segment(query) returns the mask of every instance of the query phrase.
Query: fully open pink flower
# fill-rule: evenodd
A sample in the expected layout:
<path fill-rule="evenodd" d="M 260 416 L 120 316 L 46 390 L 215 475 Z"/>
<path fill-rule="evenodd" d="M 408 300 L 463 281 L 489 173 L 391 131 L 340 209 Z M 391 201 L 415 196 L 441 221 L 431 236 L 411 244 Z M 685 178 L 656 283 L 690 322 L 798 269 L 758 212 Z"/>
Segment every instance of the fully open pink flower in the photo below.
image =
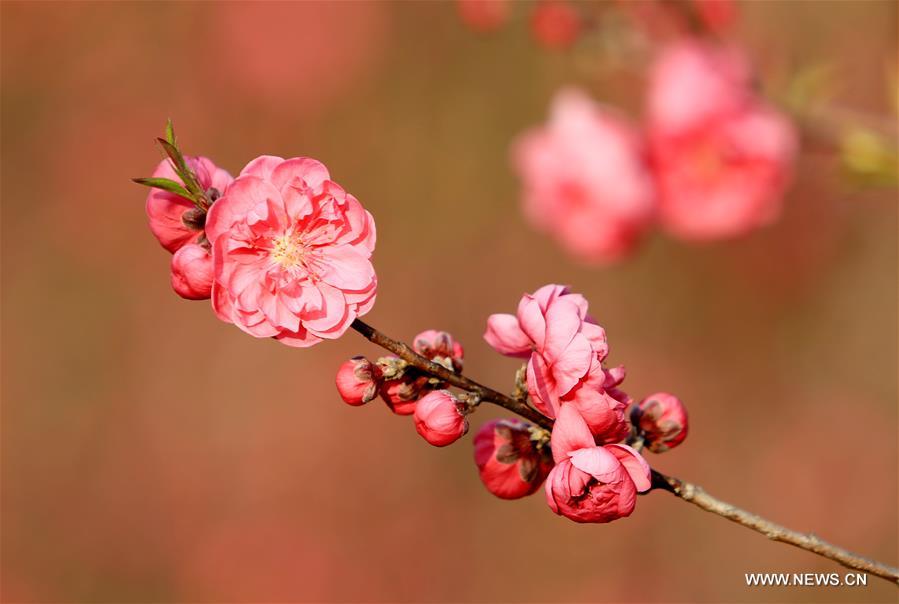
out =
<path fill-rule="evenodd" d="M 794 129 L 786 118 L 755 95 L 750 86 L 750 72 L 746 58 L 734 49 L 688 40 L 663 51 L 652 71 L 648 105 L 650 152 L 657 179 L 661 223 L 668 231 L 683 238 L 701 240 L 736 236 L 773 221 L 779 214 L 784 193 L 789 184 L 797 145 Z"/>
<path fill-rule="evenodd" d="M 150 229 L 163 247 L 173 253 L 187 243 L 197 241 L 203 229 L 203 215 L 191 200 L 153 187 L 147 197 L 146 206 Z M 187 156 L 184 160 L 197 177 L 200 185 L 211 199 L 217 199 L 233 180 L 230 174 L 217 166 L 208 158 Z M 153 177 L 170 179 L 184 185 L 172 167 L 170 160 L 162 160 L 153 173 Z"/>
<path fill-rule="evenodd" d="M 535 407 L 549 417 L 554 417 L 561 397 L 565 396 L 586 379 L 591 368 L 607 357 L 608 349 L 605 331 L 587 315 L 588 303 L 580 294 L 571 293 L 565 286 L 551 284 L 538 289 L 533 295 L 525 294 L 519 303 L 517 315 L 495 314 L 489 317 L 484 338 L 493 348 L 505 355 L 529 358 L 527 370 L 528 389 Z M 601 390 L 603 380 L 592 382 Z"/>
<path fill-rule="evenodd" d="M 488 422 L 480 428 L 474 438 L 474 457 L 482 482 L 491 493 L 503 499 L 516 499 L 532 494 L 540 487 L 553 465 L 549 448 L 535 441 L 530 424 L 516 419 L 501 419 Z"/>
<path fill-rule="evenodd" d="M 220 200 L 213 204 L 206 221 L 206 234 L 213 247 L 215 270 L 212 301 L 218 317 L 257 337 L 273 337 L 290 346 L 304 347 L 342 335 L 356 317 L 364 315 L 375 302 L 377 280 L 370 258 L 375 246 L 375 225 L 371 216 L 356 199 L 331 180 L 326 167 L 314 159 L 262 156 L 250 162 Z"/>
<path fill-rule="evenodd" d="M 607 262 L 619 259 L 630 251 L 652 218 L 655 200 L 652 180 L 645 163 L 644 152 L 639 137 L 625 120 L 611 110 L 594 103 L 583 91 L 568 89 L 558 93 L 552 102 L 549 123 L 524 134 L 513 146 L 513 163 L 523 182 L 524 212 L 535 228 L 549 232 L 571 253 L 587 262 Z"/>
<path fill-rule="evenodd" d="M 556 465 L 550 473 L 545 484 L 547 502 L 552 510 L 577 522 L 604 523 L 630 515 L 636 504 L 636 493 L 650 489 L 650 468 L 640 454 L 626 445 L 612 444 L 598 447 L 586 423 L 573 405 L 565 404 L 561 408 L 552 433 L 551 448 Z"/>

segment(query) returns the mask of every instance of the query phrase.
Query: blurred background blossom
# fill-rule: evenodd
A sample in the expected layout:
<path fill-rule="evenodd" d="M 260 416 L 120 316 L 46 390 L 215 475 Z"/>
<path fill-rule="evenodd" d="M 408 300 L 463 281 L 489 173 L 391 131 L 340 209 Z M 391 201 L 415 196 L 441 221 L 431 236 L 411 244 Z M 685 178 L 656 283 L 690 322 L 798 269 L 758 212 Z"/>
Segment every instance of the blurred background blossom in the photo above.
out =
<path fill-rule="evenodd" d="M 216 320 L 206 303 L 181 301 L 168 286 L 168 256 L 147 232 L 143 191 L 127 179 L 148 174 L 160 159 L 152 141 L 171 116 L 187 153 L 208 155 L 232 173 L 260 153 L 319 157 L 377 218 L 379 301 L 367 318 L 381 329 L 404 340 L 427 328 L 448 329 L 466 346 L 466 372 L 485 383 L 511 389 L 517 361 L 496 355 L 481 339 L 487 315 L 510 309 L 523 293 L 547 282 L 569 283 L 586 296 L 609 336 L 612 363 L 628 364 L 628 391 L 638 398 L 659 390 L 676 392 L 690 410 L 691 438 L 675 451 L 649 461 L 763 515 L 895 564 L 897 546 L 897 213 L 895 191 L 846 178 L 847 162 L 878 176 L 896 151 L 862 122 L 852 130 L 850 149 L 816 144 L 804 149 L 779 221 L 745 238 L 696 246 L 652 236 L 632 260 L 605 270 L 575 265 L 550 239 L 534 233 L 519 212 L 519 185 L 508 164 L 509 141 L 544 117 L 555 90 L 572 84 L 636 117 L 642 111 L 645 84 L 621 65 L 646 50 L 618 3 L 584 4 L 602 35 L 584 36 L 567 50 L 551 52 L 530 34 L 531 21 L 519 4 L 485 18 L 482 35 L 469 31 L 453 3 L 3 3 L 0 7 L 2 203 L 2 600 L 10 602 L 278 601 L 461 602 L 622 601 L 883 602 L 895 597 L 892 587 L 872 580 L 868 589 L 746 589 L 744 571 L 831 572 L 834 565 L 706 515 L 661 493 L 641 498 L 633 517 L 605 526 L 579 526 L 548 513 L 541 497 L 502 502 L 482 489 L 468 439 L 442 451 L 429 447 L 378 401 L 358 411 L 341 403 L 332 383 L 338 364 L 355 353 L 380 354 L 353 334 L 304 352 L 248 337 Z M 745 45 L 768 84 L 789 81 L 802 69 L 826 65 L 838 106 L 869 115 L 894 116 L 884 85 L 897 42 L 895 3 L 740 3 L 738 18 L 712 17 Z M 472 417 L 472 432 L 499 413 L 486 407 Z M 815 82 L 783 87 L 796 99 Z"/>

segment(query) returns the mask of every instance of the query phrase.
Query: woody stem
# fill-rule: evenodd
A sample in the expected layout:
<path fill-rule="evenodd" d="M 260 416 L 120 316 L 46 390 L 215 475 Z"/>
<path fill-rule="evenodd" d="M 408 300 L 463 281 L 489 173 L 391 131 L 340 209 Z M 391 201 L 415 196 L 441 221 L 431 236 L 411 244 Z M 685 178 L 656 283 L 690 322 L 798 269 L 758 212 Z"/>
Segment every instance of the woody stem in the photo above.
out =
<path fill-rule="evenodd" d="M 772 540 L 787 543 L 837 562 L 846 567 L 876 575 L 899 585 L 899 570 L 882 563 L 861 556 L 822 540 L 813 535 L 791 530 L 711 496 L 697 485 L 652 470 L 652 489 L 667 491 L 685 501 L 763 534 Z M 548 430 L 552 429 L 553 421 L 528 405 L 524 400 L 507 396 L 433 362 L 417 353 L 405 343 L 394 340 L 357 318 L 350 326 L 371 342 L 395 354 L 415 368 L 461 389 L 478 395 L 481 401 L 486 401 L 507 409 Z"/>

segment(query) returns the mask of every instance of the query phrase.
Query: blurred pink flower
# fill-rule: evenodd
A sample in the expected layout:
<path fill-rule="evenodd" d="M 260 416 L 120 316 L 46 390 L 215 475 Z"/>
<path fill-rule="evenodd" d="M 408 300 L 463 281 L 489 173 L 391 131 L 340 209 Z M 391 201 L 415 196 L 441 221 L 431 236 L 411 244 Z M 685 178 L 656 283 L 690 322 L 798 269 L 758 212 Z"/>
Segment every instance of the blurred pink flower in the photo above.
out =
<path fill-rule="evenodd" d="M 427 330 L 415 336 L 412 347 L 416 352 L 432 361 L 436 362 L 455 372 L 461 372 L 463 365 L 464 351 L 462 345 L 457 341 L 448 332 L 435 330 Z"/>
<path fill-rule="evenodd" d="M 420 435 L 432 445 L 440 447 L 451 444 L 463 436 L 468 430 L 468 422 L 462 411 L 461 403 L 449 392 L 445 390 L 437 390 L 429 393 L 420 399 L 415 406 L 414 419 L 416 429 Z"/>
<path fill-rule="evenodd" d="M 213 279 L 213 262 L 209 251 L 204 247 L 195 243 L 187 243 L 173 254 L 171 265 L 171 283 L 175 292 L 183 298 L 195 300 L 207 299 L 210 297 Z"/>
<path fill-rule="evenodd" d="M 380 384 L 380 370 L 377 365 L 372 363 L 366 358 L 362 356 L 356 356 L 346 361 L 339 367 L 336 377 L 336 387 L 341 397 L 347 404 L 355 406 L 362 405 L 370 401 L 377 395 Z"/>
<path fill-rule="evenodd" d="M 146 212 L 148 216 L 150 229 L 165 249 L 173 253 L 187 243 L 198 239 L 203 229 L 203 216 L 192 201 L 177 195 L 155 188 L 151 188 L 146 201 Z M 196 175 L 200 185 L 205 190 L 215 189 L 210 196 L 217 199 L 234 179 L 226 171 L 217 167 L 209 158 L 185 156 L 185 160 Z M 169 160 L 165 159 L 159 163 L 151 176 L 171 179 L 183 185 L 182 179 L 175 173 Z"/>
<path fill-rule="evenodd" d="M 530 24 L 532 33 L 537 42 L 546 48 L 563 50 L 568 48 L 576 42 L 582 30 L 582 18 L 577 6 L 573 3 L 566 0 L 538 0 L 532 12 Z"/>
<path fill-rule="evenodd" d="M 218 317 L 257 337 L 273 337 L 288 345 L 302 347 L 341 336 L 355 318 L 368 312 L 375 300 L 377 280 L 370 258 L 375 245 L 375 225 L 371 216 L 356 199 L 331 180 L 326 167 L 314 159 L 262 156 L 250 162 L 220 200 L 212 205 L 206 221 L 206 234 L 212 245 L 215 268 L 212 301 Z"/>
<path fill-rule="evenodd" d="M 566 404 L 561 407 L 558 418 L 553 428 L 551 445 L 555 466 L 548 476 L 545 486 L 547 501 L 552 510 L 577 522 L 603 523 L 631 515 L 636 503 L 636 493 L 648 490 L 651 486 L 649 466 L 639 453 L 626 445 L 612 444 L 597 446 L 585 421 L 572 405 Z"/>
<path fill-rule="evenodd" d="M 554 464 L 548 447 L 537 444 L 533 439 L 530 424 L 516 419 L 501 419 L 488 422 L 480 428 L 474 438 L 474 456 L 481 480 L 487 489 L 496 496 L 505 499 L 516 499 L 532 494 L 540 487 Z"/>
<path fill-rule="evenodd" d="M 688 431 L 688 421 L 686 409 L 680 399 L 670 393 L 660 392 L 648 396 L 633 408 L 631 417 L 634 425 L 644 437 L 648 449 L 656 453 L 664 452 L 680 444 L 686 438 Z"/>
<path fill-rule="evenodd" d="M 508 20 L 512 3 L 508 0 L 457 0 L 456 4 L 459 16 L 463 23 L 474 31 L 485 33 L 495 31 L 502 27 Z"/>
<path fill-rule="evenodd" d="M 648 98 L 648 122 L 651 158 L 657 180 L 660 220 L 663 226 L 674 235 L 688 239 L 704 240 L 736 236 L 773 221 L 779 215 L 784 193 L 790 181 L 797 143 L 793 127 L 787 118 L 762 101 L 750 88 L 751 71 L 744 55 L 735 49 L 697 41 L 687 41 L 665 48 L 652 70 Z"/>
<path fill-rule="evenodd" d="M 655 201 L 652 180 L 647 168 L 641 141 L 631 126 L 614 111 L 596 104 L 582 90 L 568 89 L 557 93 L 552 104 L 549 121 L 546 125 L 527 132 L 514 143 L 512 150 L 513 164 L 523 182 L 524 212 L 534 227 L 552 234 L 570 253 L 587 262 L 610 262 L 620 259 L 631 251 L 651 220 Z"/>
<path fill-rule="evenodd" d="M 601 362 L 609 353 L 604 329 L 587 316 L 588 304 L 582 295 L 572 293 L 564 286 L 551 284 L 538 289 L 533 295 L 525 294 L 519 303 L 517 315 L 497 314 L 489 316 L 484 339 L 497 351 L 508 356 L 529 357 L 527 372 L 528 391 L 536 408 L 549 417 L 555 417 L 560 398 L 568 394 L 586 378 L 593 364 Z M 603 380 L 590 382 L 601 389 Z"/>

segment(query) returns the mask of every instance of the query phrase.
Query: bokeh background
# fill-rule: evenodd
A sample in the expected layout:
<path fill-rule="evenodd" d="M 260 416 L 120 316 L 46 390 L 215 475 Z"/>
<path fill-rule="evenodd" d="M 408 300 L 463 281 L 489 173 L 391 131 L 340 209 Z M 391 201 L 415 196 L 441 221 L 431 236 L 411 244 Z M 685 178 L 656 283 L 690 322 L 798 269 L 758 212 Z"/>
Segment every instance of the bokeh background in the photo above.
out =
<path fill-rule="evenodd" d="M 580 526 L 551 514 L 541 495 L 511 503 L 494 499 L 478 482 L 469 439 L 443 450 L 430 447 L 379 402 L 357 410 L 340 403 L 331 377 L 343 358 L 380 352 L 353 333 L 305 351 L 250 337 L 214 318 L 207 303 L 182 301 L 168 287 L 168 257 L 145 228 L 144 191 L 128 178 L 148 175 L 160 158 L 152 140 L 171 116 L 187 152 L 207 154 L 234 173 L 259 153 L 315 156 L 375 214 L 378 228 L 379 299 L 367 321 L 405 340 L 426 328 L 448 329 L 465 344 L 467 373 L 486 383 L 509 388 L 517 362 L 495 355 L 480 338 L 488 313 L 513 310 L 521 294 L 549 282 L 567 283 L 585 294 L 611 339 L 611 361 L 628 365 L 627 390 L 638 397 L 660 389 L 676 392 L 687 402 L 693 424 L 685 446 L 649 462 L 761 514 L 893 564 L 897 563 L 897 203 L 895 191 L 862 189 L 845 182 L 831 153 L 806 152 L 782 221 L 743 240 L 692 246 L 655 235 L 632 261 L 606 270 L 579 266 L 523 222 L 507 154 L 510 139 L 542 118 L 554 89 L 572 81 L 639 116 L 640 83 L 601 77 L 595 44 L 567 54 L 542 51 L 529 37 L 524 16 L 490 36 L 466 30 L 451 3 L 1 3 L 2 31 L 2 596 L 4 602 L 892 602 L 896 589 L 871 576 L 868 588 L 746 588 L 744 572 L 843 572 L 829 561 L 777 543 L 657 492 L 640 499 L 633 517 L 609 525 Z M 890 116 L 883 87 L 888 58 L 895 58 L 897 10 L 894 2 L 755 2 L 744 4 L 737 34 L 769 74 L 800 64 L 831 64 L 839 84 L 837 101 L 858 110 Z M 485 407 L 474 418 L 474 427 L 498 413 Z"/>

